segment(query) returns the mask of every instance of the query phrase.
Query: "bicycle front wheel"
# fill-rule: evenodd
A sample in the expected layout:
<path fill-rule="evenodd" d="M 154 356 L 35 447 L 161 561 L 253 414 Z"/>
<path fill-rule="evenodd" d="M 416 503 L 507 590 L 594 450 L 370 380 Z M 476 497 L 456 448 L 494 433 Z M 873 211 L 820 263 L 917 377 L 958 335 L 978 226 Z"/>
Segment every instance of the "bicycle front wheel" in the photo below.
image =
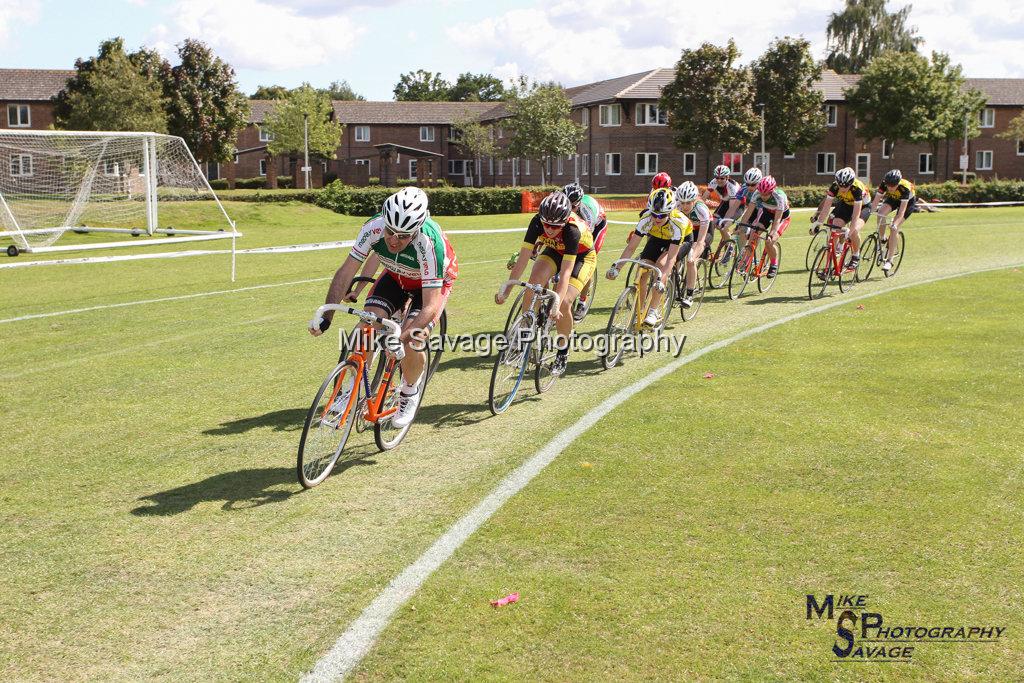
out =
<path fill-rule="evenodd" d="M 708 284 L 711 288 L 716 289 L 723 287 L 727 284 L 729 276 L 733 268 L 736 257 L 739 252 L 737 239 L 734 237 L 728 240 L 722 240 L 719 245 L 714 255 L 710 268 Z"/>
<path fill-rule="evenodd" d="M 754 252 L 752 248 L 748 245 L 744 249 L 737 261 L 729 276 L 728 287 L 729 298 L 733 300 L 739 299 L 749 282 L 753 268 Z"/>
<path fill-rule="evenodd" d="M 873 232 L 865 238 L 861 246 L 861 264 L 857 271 L 858 279 L 865 282 L 870 276 L 876 264 L 883 256 L 879 249 L 879 243 L 876 232 Z"/>
<path fill-rule="evenodd" d="M 428 370 L 427 381 L 431 378 L 436 370 L 440 362 L 444 347 L 444 342 L 447 336 L 447 311 L 443 310 L 431 334 L 430 355 L 430 361 L 428 365 Z"/>
<path fill-rule="evenodd" d="M 808 247 L 805 257 L 805 269 L 810 270 L 817 253 L 827 242 L 827 230 L 820 230 L 813 235 Z"/>
<path fill-rule="evenodd" d="M 829 257 L 829 251 L 827 247 L 821 247 L 813 262 L 809 273 L 808 286 L 808 291 L 809 299 L 821 298 L 824 294 L 832 276 L 831 269 L 831 260 Z"/>
<path fill-rule="evenodd" d="M 858 280 L 858 272 L 861 266 L 864 262 L 864 258 L 861 258 L 856 269 L 851 270 L 850 266 L 853 256 L 853 252 L 847 249 L 844 253 L 843 262 L 841 265 L 839 275 L 839 287 L 841 292 L 846 292 L 852 289 Z"/>
<path fill-rule="evenodd" d="M 694 290 L 691 298 L 692 302 L 691 306 L 687 308 L 680 306 L 681 312 L 681 316 L 684 321 L 689 321 L 695 318 L 702 304 L 707 288 L 712 269 L 706 260 L 702 259 L 697 262 L 697 272 Z M 685 280 L 683 280 L 683 286 L 685 289 Z"/>
<path fill-rule="evenodd" d="M 531 348 L 532 341 L 520 342 L 518 330 L 523 318 L 519 317 L 513 322 L 506 337 L 507 345 L 499 351 L 492 370 L 489 388 L 488 406 L 494 416 L 506 411 L 513 401 L 523 380 L 532 353 Z"/>
<path fill-rule="evenodd" d="M 334 368 L 321 385 L 310 407 L 304 423 L 297 454 L 297 474 L 300 484 L 307 489 L 316 486 L 329 476 L 348 440 L 358 408 L 358 389 L 359 373 L 356 364 L 345 360 Z"/>
<path fill-rule="evenodd" d="M 892 268 L 887 272 L 887 277 L 891 277 L 895 275 L 901 265 L 905 251 L 905 237 L 902 228 L 897 234 L 897 241 L 892 260 Z"/>
<path fill-rule="evenodd" d="M 606 370 L 614 367 L 622 357 L 624 350 L 623 339 L 633 333 L 636 298 L 636 287 L 631 285 L 625 288 L 618 298 L 612 310 L 605 334 L 605 347 L 601 356 L 602 365 Z"/>

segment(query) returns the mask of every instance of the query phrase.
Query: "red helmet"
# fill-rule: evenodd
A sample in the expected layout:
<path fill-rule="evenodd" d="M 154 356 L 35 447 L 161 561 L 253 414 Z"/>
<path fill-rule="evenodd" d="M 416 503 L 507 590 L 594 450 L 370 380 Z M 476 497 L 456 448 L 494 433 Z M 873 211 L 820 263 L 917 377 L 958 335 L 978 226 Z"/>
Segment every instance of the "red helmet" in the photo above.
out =
<path fill-rule="evenodd" d="M 652 178 L 652 189 L 667 188 L 672 187 L 672 180 L 669 174 L 665 172 L 660 172 Z"/>
<path fill-rule="evenodd" d="M 769 175 L 763 177 L 757 186 L 758 193 L 762 195 L 770 195 L 775 191 L 777 184 L 773 176 Z"/>

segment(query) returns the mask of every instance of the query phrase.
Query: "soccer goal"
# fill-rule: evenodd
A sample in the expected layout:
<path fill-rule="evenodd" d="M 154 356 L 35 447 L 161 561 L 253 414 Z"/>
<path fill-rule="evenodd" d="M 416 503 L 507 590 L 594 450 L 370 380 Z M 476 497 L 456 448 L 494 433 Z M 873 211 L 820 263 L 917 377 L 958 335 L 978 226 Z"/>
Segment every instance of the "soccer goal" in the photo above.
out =
<path fill-rule="evenodd" d="M 220 239 L 234 239 L 240 235 L 181 137 L 151 133 L 115 132 L 22 131 L 0 130 L 0 236 L 14 242 L 6 248 L 9 255 L 16 256 L 19 252 L 42 253 Z M 100 239 L 75 239 L 73 244 L 54 245 L 67 232 L 100 234 Z M 126 233 L 146 240 L 115 241 L 105 233 Z"/>

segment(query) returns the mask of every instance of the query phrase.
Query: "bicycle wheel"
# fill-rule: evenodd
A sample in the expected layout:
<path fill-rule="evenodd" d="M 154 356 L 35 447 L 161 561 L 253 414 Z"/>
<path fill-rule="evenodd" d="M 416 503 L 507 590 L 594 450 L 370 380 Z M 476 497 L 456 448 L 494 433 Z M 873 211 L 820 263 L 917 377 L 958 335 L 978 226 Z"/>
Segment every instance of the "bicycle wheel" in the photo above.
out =
<path fill-rule="evenodd" d="M 356 364 L 346 360 L 335 367 L 321 385 L 310 407 L 305 420 L 297 454 L 297 474 L 300 484 L 305 488 L 313 488 L 329 476 L 349 437 L 356 414 L 358 371 Z"/>
<path fill-rule="evenodd" d="M 778 270 L 774 277 L 768 277 L 768 267 L 770 264 L 770 260 L 768 256 L 768 245 L 766 239 L 764 248 L 762 251 L 762 266 L 763 270 L 761 274 L 758 278 L 758 288 L 759 292 L 766 293 L 772 288 L 778 276 Z M 778 266 L 781 270 L 782 254 L 782 247 L 781 242 L 777 241 L 775 245 Z"/>
<path fill-rule="evenodd" d="M 737 260 L 736 264 L 730 273 L 728 283 L 728 292 L 730 300 L 735 300 L 740 297 L 748 284 L 753 270 L 754 252 L 749 243 L 744 249 L 742 254 Z"/>
<path fill-rule="evenodd" d="M 488 406 L 493 415 L 497 415 L 505 411 L 511 404 L 521 384 L 532 353 L 532 340 L 521 344 L 517 343 L 519 337 L 518 330 L 522 320 L 520 316 L 513 323 L 506 337 L 510 342 L 499 352 L 492 370 L 489 388 Z"/>
<path fill-rule="evenodd" d="M 659 323 L 653 328 L 658 331 L 664 330 L 667 324 L 672 308 L 676 303 L 676 279 L 669 276 L 665 285 L 665 289 L 661 294 L 658 306 L 658 311 Z"/>
<path fill-rule="evenodd" d="M 504 328 L 507 337 L 511 324 L 517 319 L 521 312 L 523 299 L 525 294 L 525 288 L 520 287 L 519 292 L 513 303 L 506 320 Z"/>
<path fill-rule="evenodd" d="M 902 262 L 905 251 L 905 237 L 902 228 L 897 234 L 897 240 L 898 238 L 892 260 L 892 266 L 886 275 L 888 278 L 894 276 L 898 270 Z"/>
<path fill-rule="evenodd" d="M 735 236 L 728 240 L 722 240 L 713 256 L 712 262 L 709 271 L 709 276 L 708 285 L 715 290 L 726 285 L 730 274 L 733 268 L 738 250 L 738 240 Z M 725 255 L 728 249 L 728 256 Z"/>
<path fill-rule="evenodd" d="M 428 370 L 427 381 L 431 378 L 439 365 L 444 348 L 443 343 L 447 336 L 447 311 L 443 310 L 436 325 L 432 331 L 430 336 L 432 340 L 429 350 L 430 352 L 430 362 L 428 366 Z"/>
<path fill-rule="evenodd" d="M 395 449 L 405 437 L 415 419 L 404 427 L 396 427 L 392 421 L 398 405 L 403 373 L 400 363 L 394 363 L 390 375 L 385 381 L 384 390 L 385 394 L 379 412 L 395 411 L 378 419 L 374 424 L 374 436 L 378 448 L 383 451 Z M 421 376 L 419 391 L 421 395 L 418 410 L 423 404 L 423 396 L 429 380 L 429 374 L 425 377 Z M 432 353 L 428 347 L 425 351 L 427 357 L 424 366 L 429 371 Z"/>
<path fill-rule="evenodd" d="M 681 316 L 684 321 L 689 321 L 695 318 L 700 308 L 707 289 L 708 283 L 712 269 L 706 260 L 702 259 L 697 262 L 697 272 L 693 294 L 691 295 L 692 303 L 688 309 L 680 306 Z M 685 280 L 682 285 L 685 287 Z"/>
<path fill-rule="evenodd" d="M 844 255 L 839 274 L 839 287 L 841 292 L 845 292 L 851 290 L 858 280 L 857 272 L 860 268 L 860 265 L 864 263 L 864 257 L 861 258 L 857 269 L 850 270 L 849 265 L 853 257 L 852 251 L 846 251 Z"/>
<path fill-rule="evenodd" d="M 630 285 L 625 288 L 616 301 L 610 316 L 605 335 L 605 346 L 604 353 L 601 357 L 602 364 L 605 369 L 610 369 L 618 363 L 624 353 L 623 338 L 632 334 L 633 322 L 635 315 L 636 293 L 636 286 Z"/>
<path fill-rule="evenodd" d="M 862 243 L 861 248 L 861 265 L 858 269 L 858 278 L 863 281 L 869 278 L 876 264 L 882 256 L 879 247 L 879 243 L 876 232 L 872 232 Z"/>
<path fill-rule="evenodd" d="M 819 298 L 823 296 L 832 276 L 831 267 L 831 261 L 829 257 L 829 251 L 827 247 L 821 247 L 813 262 L 809 273 L 808 286 L 808 291 L 809 299 Z"/>
<path fill-rule="evenodd" d="M 811 270 L 811 266 L 816 254 L 827 243 L 827 230 L 819 229 L 812 237 L 805 256 L 805 269 Z"/>
<path fill-rule="evenodd" d="M 573 308 L 573 318 L 575 323 L 581 323 L 586 317 L 596 298 L 597 278 L 597 271 L 591 277 L 586 289 L 586 298 L 582 306 L 577 306 L 575 301 Z M 577 297 L 577 302 L 580 300 Z"/>

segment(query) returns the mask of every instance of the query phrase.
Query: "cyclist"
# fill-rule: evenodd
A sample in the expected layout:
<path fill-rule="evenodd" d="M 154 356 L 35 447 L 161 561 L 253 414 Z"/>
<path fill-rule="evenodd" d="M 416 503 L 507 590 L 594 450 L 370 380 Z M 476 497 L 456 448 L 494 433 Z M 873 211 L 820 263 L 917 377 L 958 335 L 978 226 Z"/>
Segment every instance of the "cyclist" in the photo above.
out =
<path fill-rule="evenodd" d="M 421 343 L 410 344 L 425 339 L 443 311 L 458 272 L 456 255 L 449 241 L 429 214 L 427 195 L 419 188 L 407 187 L 389 196 L 383 204 L 381 211 L 364 223 L 348 256 L 334 276 L 325 299 L 326 303 L 340 302 L 348 291 L 359 267 L 366 262 L 379 262 L 384 269 L 366 300 L 363 310 L 388 319 L 403 310 L 411 298 L 410 311 L 403 322 L 400 339 L 389 338 L 388 354 L 400 360 L 402 375 L 398 408 L 392 420 L 394 427 L 403 428 L 412 422 L 422 395 L 420 384 L 423 377 L 426 359 Z M 327 311 L 309 331 L 314 336 L 319 336 L 330 327 L 334 311 Z"/>
<path fill-rule="evenodd" d="M 883 271 L 888 272 L 892 267 L 892 260 L 895 250 L 899 229 L 915 210 L 916 206 L 916 194 L 912 183 L 903 177 L 901 171 L 896 168 L 887 172 L 877 189 L 870 208 L 870 212 L 877 210 L 883 217 L 895 211 L 896 213 L 891 223 L 887 249 L 882 266 Z M 878 236 L 879 244 L 885 243 L 885 236 L 880 219 Z"/>
<path fill-rule="evenodd" d="M 720 258 L 722 263 L 728 263 L 732 256 L 732 224 L 746 204 L 747 195 L 756 190 L 756 186 L 762 177 L 760 169 L 752 166 L 744 175 L 744 186 L 737 183 L 726 176 L 722 178 L 717 177 L 708 183 L 708 190 L 714 189 L 722 199 L 715 212 L 715 222 L 722 235 L 722 240 L 726 241 L 727 246 Z M 729 172 L 729 168 L 723 164 L 715 168 L 715 173 Z"/>
<path fill-rule="evenodd" d="M 673 184 L 671 177 L 667 172 L 660 172 L 652 177 L 652 190 L 663 188 L 671 188 Z"/>
<path fill-rule="evenodd" d="M 710 258 L 713 232 L 710 228 L 712 217 L 709 207 L 699 196 L 699 189 L 692 181 L 686 181 L 680 185 L 675 192 L 676 207 L 687 216 L 692 226 L 699 230 L 692 240 L 682 244 L 679 251 L 679 259 L 686 258 L 686 290 L 681 302 L 682 306 L 688 308 L 692 306 L 692 297 L 697 275 L 696 263 L 699 258 Z M 723 199 L 723 204 L 729 203 Z"/>
<path fill-rule="evenodd" d="M 869 196 L 869 190 L 856 176 L 855 171 L 849 167 L 845 167 L 835 172 L 835 177 L 817 211 L 811 218 L 812 223 L 824 220 L 837 197 L 840 201 L 832 212 L 832 223 L 840 228 L 849 224 L 849 237 L 851 244 L 852 255 L 848 268 L 855 270 L 860 262 L 860 228 L 870 211 L 870 207 L 865 205 L 864 199 Z M 816 233 L 819 228 L 813 227 L 811 233 Z"/>
<path fill-rule="evenodd" d="M 545 286 L 556 273 L 559 277 L 556 288 L 560 303 L 559 309 L 550 312 L 558 333 L 557 350 L 552 374 L 561 376 L 566 370 L 569 341 L 573 331 L 573 317 L 569 306 L 586 289 L 595 271 L 597 261 L 593 237 L 584 220 L 572 211 L 570 199 L 564 192 L 556 191 L 545 197 L 541 202 L 538 213 L 531 220 L 518 256 L 509 276 L 511 280 L 519 280 L 537 245 L 543 247 L 530 273 L 530 283 Z M 523 309 L 529 317 L 534 292 L 527 290 L 524 295 Z M 503 304 L 508 294 L 500 292 L 494 297 L 497 304 Z"/>
<path fill-rule="evenodd" d="M 564 186 L 563 191 L 569 198 L 572 205 L 572 210 L 586 222 L 593 236 L 595 253 L 599 254 L 602 247 L 607 226 L 607 221 L 605 212 L 595 198 L 584 193 L 582 186 L 577 182 L 573 182 Z M 587 292 L 583 291 L 580 295 L 574 315 L 575 320 L 580 320 L 586 308 Z"/>
<path fill-rule="evenodd" d="M 671 266 L 679 256 L 681 243 L 685 240 L 692 242 L 692 227 L 687 217 L 677 209 L 674 193 L 670 188 L 657 188 L 649 193 L 647 209 L 631 234 L 619 260 L 630 259 L 643 236 L 648 238 L 639 258 L 658 267 L 662 273 L 662 286 L 667 281 Z M 658 309 L 661 293 L 656 289 L 651 298 L 651 305 L 643 323 L 652 326 L 658 324 Z M 646 274 L 638 280 L 637 301 L 646 301 L 648 279 Z M 614 265 L 607 272 L 606 277 L 612 281 L 618 276 L 618 270 Z"/>
<path fill-rule="evenodd" d="M 772 175 L 762 177 L 753 194 L 749 195 L 748 202 L 739 222 L 758 224 L 767 229 L 766 242 L 770 263 L 767 277 L 774 278 L 778 273 L 778 252 L 775 246 L 777 241 L 790 225 L 790 209 L 787 195 L 777 184 Z M 757 214 L 752 221 L 748 220 L 756 210 Z"/>

